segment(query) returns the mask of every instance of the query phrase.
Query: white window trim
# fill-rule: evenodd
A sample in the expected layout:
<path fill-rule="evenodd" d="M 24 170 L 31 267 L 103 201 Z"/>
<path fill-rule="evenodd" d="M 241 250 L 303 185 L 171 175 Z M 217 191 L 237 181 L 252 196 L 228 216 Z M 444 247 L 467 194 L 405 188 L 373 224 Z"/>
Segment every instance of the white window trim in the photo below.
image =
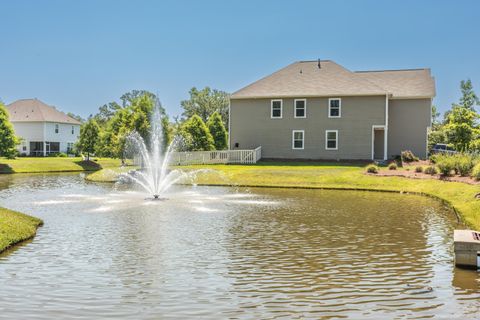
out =
<path fill-rule="evenodd" d="M 294 118 L 306 118 L 307 108 L 307 99 L 294 99 Z M 296 106 L 297 101 L 303 101 L 304 103 L 304 116 L 297 116 L 296 109 L 297 111 L 297 104 Z"/>
<path fill-rule="evenodd" d="M 385 125 L 372 125 L 371 151 L 371 160 L 375 160 L 374 155 L 374 144 L 375 138 L 374 140 L 375 130 L 384 130 L 384 148 L 386 147 L 385 140 L 386 142 L 385 136 L 387 133 L 386 129 L 387 129 Z M 384 159 L 382 160 L 386 160 L 386 153 L 384 149 Z"/>
<path fill-rule="evenodd" d="M 271 119 L 282 119 L 283 117 L 283 100 L 281 99 L 272 99 L 271 102 Z M 280 117 L 274 117 L 273 114 L 273 103 L 275 102 L 280 102 Z"/>
<path fill-rule="evenodd" d="M 305 146 L 305 131 L 303 130 L 292 130 L 292 149 L 295 150 L 303 150 Z M 295 133 L 297 133 L 300 132 L 302 133 L 302 148 L 296 148 L 295 145 Z"/>
<path fill-rule="evenodd" d="M 341 98 L 329 98 L 328 101 L 328 118 L 341 118 L 341 114 L 342 114 L 341 110 L 342 110 L 341 104 L 342 104 Z M 333 100 L 338 100 L 339 102 L 339 115 L 337 116 L 331 116 L 331 101 L 335 101 Z"/>
<path fill-rule="evenodd" d="M 338 130 L 326 130 L 325 133 L 325 150 L 338 150 L 339 140 Z M 336 140 L 335 138 L 336 143 L 336 147 L 334 148 L 329 148 L 328 145 L 328 133 L 330 133 L 333 132 L 336 134 Z"/>

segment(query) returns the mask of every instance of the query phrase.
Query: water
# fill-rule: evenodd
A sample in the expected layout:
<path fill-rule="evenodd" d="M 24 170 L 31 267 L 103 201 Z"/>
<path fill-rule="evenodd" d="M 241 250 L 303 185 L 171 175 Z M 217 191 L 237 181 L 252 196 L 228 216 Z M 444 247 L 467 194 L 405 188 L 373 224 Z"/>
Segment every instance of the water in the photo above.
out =
<path fill-rule="evenodd" d="M 162 125 L 161 104 L 156 98 L 150 123 L 151 125 L 148 138 L 144 139 L 138 132 L 133 132 L 127 136 L 126 143 L 127 154 L 138 156 L 142 166 L 142 170 L 126 173 L 120 175 L 120 183 L 124 182 L 126 183 L 133 182 L 141 187 L 155 199 L 164 199 L 167 191 L 176 183 L 184 182 L 193 177 L 201 170 L 184 171 L 180 170 L 169 170 L 169 163 L 173 153 L 179 144 L 182 142 L 180 137 L 175 137 L 168 147 L 165 143 Z"/>
<path fill-rule="evenodd" d="M 41 217 L 46 222 L 33 241 L 0 256 L 0 319 L 41 319 L 64 318 L 86 319 L 119 318 L 139 319 L 202 318 L 208 319 L 339 318 L 475 318 L 480 312 L 480 285 L 478 272 L 453 268 L 452 233 L 457 223 L 453 213 L 432 199 L 410 195 L 357 192 L 283 189 L 239 189 L 211 187 L 171 187 L 166 201 L 144 201 L 145 193 L 126 189 L 115 190 L 110 186 L 86 183 L 77 175 L 0 176 L 0 195 L 0 205 Z"/>

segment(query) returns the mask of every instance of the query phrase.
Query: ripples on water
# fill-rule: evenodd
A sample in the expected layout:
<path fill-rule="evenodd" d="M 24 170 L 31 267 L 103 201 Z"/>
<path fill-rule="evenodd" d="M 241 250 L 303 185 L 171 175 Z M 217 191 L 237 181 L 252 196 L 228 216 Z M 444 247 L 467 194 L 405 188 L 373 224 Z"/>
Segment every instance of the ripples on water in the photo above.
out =
<path fill-rule="evenodd" d="M 0 256 L 0 318 L 74 318 L 78 319 L 119 318 L 261 318 L 385 318 L 408 317 L 473 318 L 480 313 L 480 289 L 478 273 L 453 268 L 452 231 L 456 224 L 455 216 L 436 201 L 420 196 L 360 192 L 272 189 L 241 189 L 194 187 L 176 188 L 166 201 L 145 200 L 146 195 L 135 191 L 114 190 L 109 186 L 84 183 L 80 177 L 68 175 L 38 176 L 0 177 L 0 188 L 9 188 L 0 192 L 0 205 L 41 217 L 46 222 L 33 241 Z"/>

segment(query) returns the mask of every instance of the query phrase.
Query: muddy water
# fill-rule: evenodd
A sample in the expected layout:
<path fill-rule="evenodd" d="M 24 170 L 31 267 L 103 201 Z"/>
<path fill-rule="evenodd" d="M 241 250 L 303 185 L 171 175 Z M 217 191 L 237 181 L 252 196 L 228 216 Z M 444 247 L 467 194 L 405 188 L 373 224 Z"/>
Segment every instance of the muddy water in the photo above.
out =
<path fill-rule="evenodd" d="M 208 319 L 241 318 L 249 319 L 272 318 L 393 318 L 402 317 L 473 318 L 480 314 L 480 278 L 476 272 L 453 268 L 452 233 L 457 224 L 454 214 L 437 201 L 420 196 L 362 192 L 281 189 L 241 189 L 210 187 L 178 187 L 170 193 L 166 201 L 150 201 L 140 192 L 87 183 L 78 175 L 0 176 L 0 205 L 40 217 L 46 222 L 34 240 L 0 256 L 0 319 L 33 319 L 72 318 L 78 319 L 125 318 L 135 319 L 202 318 Z"/>

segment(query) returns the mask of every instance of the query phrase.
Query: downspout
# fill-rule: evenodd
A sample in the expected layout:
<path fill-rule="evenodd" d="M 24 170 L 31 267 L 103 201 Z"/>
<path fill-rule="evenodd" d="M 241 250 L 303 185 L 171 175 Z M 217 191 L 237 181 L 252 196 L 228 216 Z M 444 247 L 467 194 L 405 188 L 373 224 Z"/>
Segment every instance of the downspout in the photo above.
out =
<path fill-rule="evenodd" d="M 46 122 L 44 122 L 43 135 L 43 156 L 46 157 Z"/>
<path fill-rule="evenodd" d="M 228 110 L 228 150 L 231 150 L 231 99 L 229 99 Z"/>
<path fill-rule="evenodd" d="M 384 140 L 384 160 L 387 160 L 388 156 L 388 133 L 389 113 L 389 95 L 387 92 L 386 96 L 385 107 L 385 121 Z"/>

